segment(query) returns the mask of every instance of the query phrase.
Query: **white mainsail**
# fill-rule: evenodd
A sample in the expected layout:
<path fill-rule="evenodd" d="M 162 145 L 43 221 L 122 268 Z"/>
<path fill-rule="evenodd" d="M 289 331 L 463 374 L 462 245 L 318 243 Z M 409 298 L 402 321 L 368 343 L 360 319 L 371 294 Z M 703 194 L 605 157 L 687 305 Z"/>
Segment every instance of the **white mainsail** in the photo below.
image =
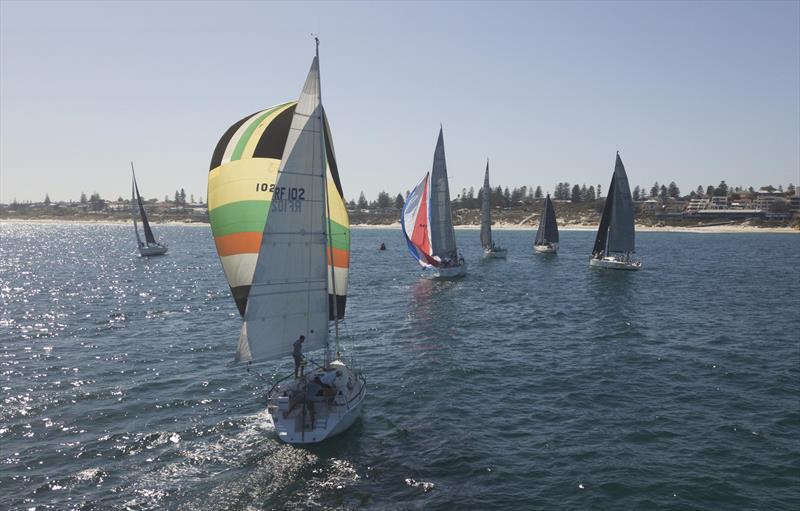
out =
<path fill-rule="evenodd" d="M 329 309 L 326 249 L 326 165 L 322 121 L 322 110 L 318 55 L 313 62 L 293 116 L 290 130 L 277 176 L 274 193 L 259 252 L 236 357 L 237 361 L 268 360 L 287 355 L 292 352 L 292 343 L 301 335 L 305 335 L 304 352 L 327 346 Z"/>

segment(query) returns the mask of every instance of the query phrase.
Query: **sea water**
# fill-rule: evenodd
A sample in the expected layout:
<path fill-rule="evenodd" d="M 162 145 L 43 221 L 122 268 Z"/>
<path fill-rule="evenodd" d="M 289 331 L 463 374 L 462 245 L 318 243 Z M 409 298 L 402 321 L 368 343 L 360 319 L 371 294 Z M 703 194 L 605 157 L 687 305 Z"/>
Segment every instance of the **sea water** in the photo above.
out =
<path fill-rule="evenodd" d="M 508 260 L 482 260 L 478 231 L 458 231 L 457 239 L 468 265 L 467 277 L 454 281 L 434 281 L 410 258 L 398 229 L 353 230 L 345 346 L 367 378 L 368 388 L 362 419 L 343 435 L 317 446 L 298 448 L 278 442 L 264 408 L 265 379 L 291 371 L 291 360 L 248 367 L 231 363 L 241 324 L 207 227 L 155 226 L 171 247 L 167 256 L 149 259 L 136 256 L 131 226 L 5 223 L 0 232 L 0 508 L 45 509 L 728 509 L 800 509 L 800 236 L 791 234 L 721 234 L 639 233 L 636 239 L 644 270 L 630 273 L 588 268 L 593 232 L 563 232 L 557 256 L 533 254 L 533 231 L 495 231 L 495 241 L 509 248 Z"/>

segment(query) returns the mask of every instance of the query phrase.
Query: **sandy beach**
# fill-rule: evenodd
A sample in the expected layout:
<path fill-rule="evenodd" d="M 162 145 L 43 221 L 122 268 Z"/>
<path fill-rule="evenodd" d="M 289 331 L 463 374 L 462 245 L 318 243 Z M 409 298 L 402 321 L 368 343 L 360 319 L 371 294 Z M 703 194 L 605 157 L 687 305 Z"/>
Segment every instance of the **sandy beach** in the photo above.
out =
<path fill-rule="evenodd" d="M 659 227 L 636 225 L 636 232 L 671 232 L 704 233 L 772 233 L 800 234 L 800 229 L 789 227 L 761 227 L 737 224 L 739 225 L 726 225 L 687 227 L 679 227 L 671 226 Z M 120 225 L 129 223 L 129 221 L 97 220 L 78 219 L 74 220 L 48 219 L 6 219 L 0 221 L 0 226 L 8 224 L 51 224 Z M 192 222 L 168 221 L 166 222 L 150 222 L 155 225 L 182 226 L 202 228 L 209 228 L 210 224 L 203 222 Z M 495 224 L 491 227 L 496 230 L 510 230 L 535 231 L 537 226 L 521 226 L 517 224 Z M 401 229 L 399 221 L 388 225 L 354 224 L 350 228 L 361 229 Z M 587 225 L 564 225 L 559 227 L 559 231 L 596 231 L 597 226 Z M 480 230 L 480 225 L 456 225 L 455 230 Z"/>

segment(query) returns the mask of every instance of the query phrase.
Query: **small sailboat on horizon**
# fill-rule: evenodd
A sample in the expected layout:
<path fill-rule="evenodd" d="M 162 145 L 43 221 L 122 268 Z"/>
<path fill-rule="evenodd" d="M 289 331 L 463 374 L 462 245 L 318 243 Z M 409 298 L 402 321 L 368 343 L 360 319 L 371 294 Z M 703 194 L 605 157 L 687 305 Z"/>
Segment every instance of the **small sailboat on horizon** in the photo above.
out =
<path fill-rule="evenodd" d="M 146 215 L 144 204 L 138 189 L 133 162 L 131 162 L 132 176 L 132 198 L 131 200 L 133 225 L 137 241 L 137 246 L 140 256 L 154 256 L 166 254 L 168 248 L 165 243 L 156 240 Z M 137 223 L 137 215 L 140 215 L 142 223 L 145 239 L 143 242 L 140 236 Z"/>
<path fill-rule="evenodd" d="M 614 173 L 608 191 L 590 262 L 590 267 L 625 270 L 640 270 L 643 262 L 630 257 L 635 251 L 634 209 L 627 174 L 617 151 Z"/>
<path fill-rule="evenodd" d="M 492 221 L 491 216 L 491 189 L 489 181 L 489 162 L 487 158 L 484 182 L 482 193 L 481 216 L 481 226 L 480 237 L 484 252 L 484 257 L 491 258 L 506 258 L 507 254 L 507 249 L 502 247 L 496 246 L 492 238 L 491 225 Z"/>
<path fill-rule="evenodd" d="M 443 129 L 440 127 L 432 169 L 410 193 L 404 203 L 401 213 L 401 225 L 410 253 L 424 269 L 434 269 L 436 278 L 454 278 L 466 275 L 466 263 L 457 249 L 453 224 L 443 138 Z"/>
<path fill-rule="evenodd" d="M 281 360 L 291 354 L 295 359 L 295 373 L 277 380 L 267 393 L 267 408 L 279 440 L 293 444 L 317 443 L 346 431 L 358 419 L 366 392 L 366 380 L 343 356 L 340 341 L 340 322 L 344 317 L 350 244 L 349 223 L 328 124 L 321 98 L 318 41 L 317 49 L 298 102 L 285 103 L 254 114 L 233 125 L 220 140 L 212 158 L 208 191 L 211 225 L 220 258 L 243 322 L 234 361 L 247 363 Z M 306 370 L 301 351 L 320 353 L 323 359 Z"/>
<path fill-rule="evenodd" d="M 554 208 L 549 194 L 547 194 L 544 202 L 537 232 L 534 241 L 534 249 L 536 253 L 557 253 L 559 246 L 559 233 Z"/>

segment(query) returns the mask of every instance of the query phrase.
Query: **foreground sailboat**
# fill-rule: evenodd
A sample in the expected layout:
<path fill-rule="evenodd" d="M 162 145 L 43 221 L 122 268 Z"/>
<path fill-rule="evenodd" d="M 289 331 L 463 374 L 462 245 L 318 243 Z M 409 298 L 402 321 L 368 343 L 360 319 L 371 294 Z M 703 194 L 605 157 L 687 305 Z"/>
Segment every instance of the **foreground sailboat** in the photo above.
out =
<path fill-rule="evenodd" d="M 635 260 L 631 256 L 635 251 L 634 210 L 627 176 L 622 161 L 617 153 L 614 173 L 609 188 L 590 262 L 591 267 L 625 270 L 639 270 L 642 265 L 641 260 Z"/>
<path fill-rule="evenodd" d="M 406 199 L 401 214 L 401 226 L 411 254 L 423 268 L 434 270 L 437 278 L 452 278 L 464 276 L 466 272 L 466 264 L 457 250 L 453 226 L 442 129 L 440 128 L 432 169 L 411 192 Z"/>
<path fill-rule="evenodd" d="M 133 163 L 131 161 L 132 173 L 132 197 L 131 201 L 133 222 L 137 243 L 137 248 L 141 256 L 153 256 L 162 255 L 167 252 L 167 247 L 165 243 L 156 241 L 146 215 L 143 201 L 140 195 L 136 181 Z M 142 224 L 145 237 L 144 243 L 140 238 L 137 222 L 137 215 L 141 215 Z"/>
<path fill-rule="evenodd" d="M 268 410 L 280 440 L 295 444 L 317 443 L 347 430 L 359 416 L 366 390 L 365 379 L 345 363 L 339 341 L 339 322 L 344 315 L 349 257 L 349 224 L 328 125 L 321 100 L 318 47 L 298 103 L 287 103 L 256 113 L 233 125 L 220 140 L 214 153 L 209 176 L 209 200 L 210 218 L 217 248 L 235 300 L 244 319 L 235 359 L 239 362 L 271 361 L 296 354 L 298 364 L 301 351 L 321 350 L 323 359 L 305 371 L 305 361 L 293 374 L 277 381 L 268 393 Z M 334 343 L 329 339 L 329 321 L 333 321 Z"/>
<path fill-rule="evenodd" d="M 538 253 L 556 253 L 559 246 L 559 234 L 557 225 L 555 212 L 549 194 L 547 194 L 545 199 L 537 233 L 534 242 L 534 250 Z"/>
<path fill-rule="evenodd" d="M 489 182 L 489 163 L 487 159 L 483 189 L 482 194 L 481 217 L 481 228 L 480 237 L 484 252 L 484 257 L 493 258 L 506 258 L 507 254 L 507 249 L 495 245 L 492 239 L 491 224 L 491 188 Z"/>

